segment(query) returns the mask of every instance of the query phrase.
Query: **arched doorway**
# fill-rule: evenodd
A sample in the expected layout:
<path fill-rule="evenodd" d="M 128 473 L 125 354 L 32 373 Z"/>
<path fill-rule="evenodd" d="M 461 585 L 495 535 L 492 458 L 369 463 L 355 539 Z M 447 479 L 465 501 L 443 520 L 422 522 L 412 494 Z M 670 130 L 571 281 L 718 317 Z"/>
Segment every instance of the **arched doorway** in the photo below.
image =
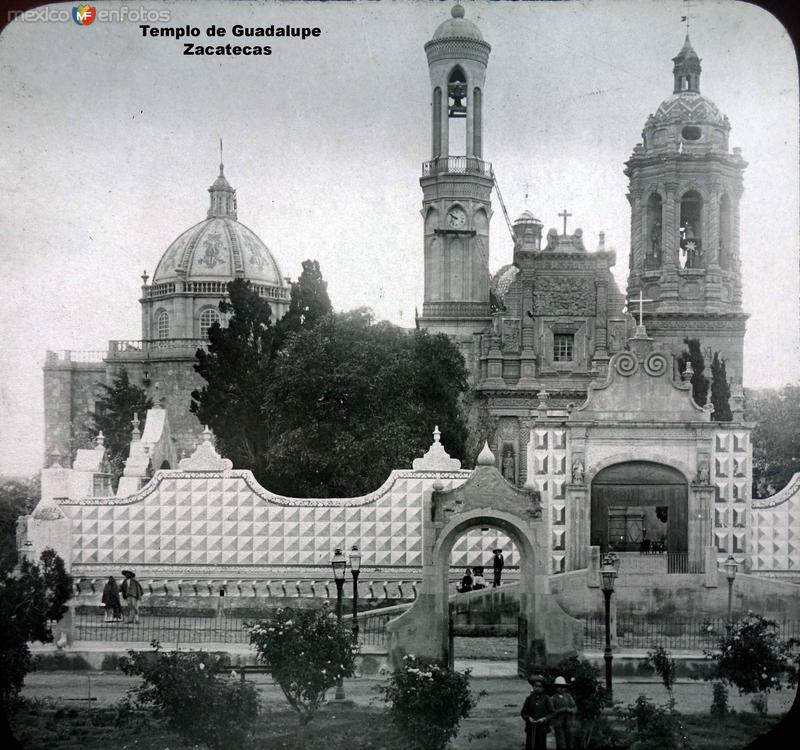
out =
<path fill-rule="evenodd" d="M 449 607 L 450 603 L 449 574 L 451 553 L 457 540 L 471 529 L 486 527 L 498 529 L 513 542 L 519 553 L 519 586 L 520 636 L 523 646 L 520 650 L 520 664 L 550 664 L 577 653 L 582 647 L 582 624 L 564 612 L 551 594 L 547 566 L 547 528 L 544 521 L 539 493 L 535 490 L 517 487 L 506 481 L 495 467 L 495 459 L 487 445 L 478 458 L 478 466 L 468 481 L 450 490 L 434 489 L 426 496 L 423 520 L 423 581 L 418 597 L 408 611 L 388 623 L 390 661 L 396 666 L 407 653 L 429 658 L 445 663 L 449 662 Z"/>
<path fill-rule="evenodd" d="M 591 544 L 600 547 L 601 552 L 660 551 L 672 553 L 688 553 L 688 482 L 681 472 L 667 465 L 644 461 L 632 461 L 612 465 L 597 473 L 591 484 Z"/>

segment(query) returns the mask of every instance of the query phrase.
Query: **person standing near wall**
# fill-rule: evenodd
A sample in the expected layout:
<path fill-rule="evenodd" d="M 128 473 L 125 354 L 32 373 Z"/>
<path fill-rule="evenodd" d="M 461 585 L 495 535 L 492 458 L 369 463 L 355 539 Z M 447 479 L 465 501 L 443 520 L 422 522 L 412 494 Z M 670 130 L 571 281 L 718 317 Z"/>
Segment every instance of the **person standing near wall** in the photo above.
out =
<path fill-rule="evenodd" d="M 125 579 L 120 589 L 123 597 L 127 602 L 128 608 L 128 623 L 139 623 L 139 603 L 143 595 L 143 589 L 140 583 L 136 580 L 135 573 L 129 570 L 123 570 L 122 573 Z"/>
<path fill-rule="evenodd" d="M 501 584 L 502 571 L 504 567 L 504 559 L 502 554 L 502 550 L 498 548 L 493 550 L 493 587 L 499 587 Z"/>

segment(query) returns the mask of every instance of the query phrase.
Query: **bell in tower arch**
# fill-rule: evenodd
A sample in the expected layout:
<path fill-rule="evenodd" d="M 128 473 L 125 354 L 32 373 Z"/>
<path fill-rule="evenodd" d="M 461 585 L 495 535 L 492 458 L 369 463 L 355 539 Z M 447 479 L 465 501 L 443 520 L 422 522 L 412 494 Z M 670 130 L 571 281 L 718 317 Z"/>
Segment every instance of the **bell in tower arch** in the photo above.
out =
<path fill-rule="evenodd" d="M 461 68 L 456 67 L 450 75 L 448 83 L 448 103 L 449 107 L 448 112 L 450 118 L 466 118 L 467 114 L 467 109 L 465 101 L 467 94 L 467 88 L 466 79 Z"/>

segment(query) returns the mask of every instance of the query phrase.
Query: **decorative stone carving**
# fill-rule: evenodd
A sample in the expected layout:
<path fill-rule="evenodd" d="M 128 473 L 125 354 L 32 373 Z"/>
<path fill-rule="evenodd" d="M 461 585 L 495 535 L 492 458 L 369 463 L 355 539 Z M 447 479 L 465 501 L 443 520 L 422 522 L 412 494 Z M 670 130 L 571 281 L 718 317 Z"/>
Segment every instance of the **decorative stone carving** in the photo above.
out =
<path fill-rule="evenodd" d="M 190 458 L 182 459 L 179 463 L 179 468 L 184 471 L 214 472 L 221 471 L 227 471 L 233 468 L 232 462 L 226 458 L 222 458 L 215 448 L 211 441 L 212 433 L 210 429 L 206 426 L 201 434 L 202 440 Z"/>
<path fill-rule="evenodd" d="M 572 484 L 584 484 L 584 465 L 580 457 L 576 457 L 572 464 Z"/>
<path fill-rule="evenodd" d="M 502 462 L 502 476 L 509 482 L 513 484 L 516 480 L 515 469 L 515 460 L 512 448 L 506 448 Z"/>
<path fill-rule="evenodd" d="M 654 352 L 647 357 L 644 363 L 644 369 L 647 374 L 653 377 L 660 377 L 669 371 L 669 364 L 666 357 L 662 354 L 657 352 Z"/>
<path fill-rule="evenodd" d="M 429 449 L 422 458 L 414 459 L 412 466 L 415 471 L 439 471 L 437 470 L 447 471 L 458 470 L 461 466 L 460 460 L 451 458 L 440 441 L 441 433 L 438 429 L 438 424 L 433 431 L 434 440 Z"/>
<path fill-rule="evenodd" d="M 710 470 L 709 462 L 708 458 L 704 456 L 699 459 L 697 472 L 696 483 L 705 485 L 709 484 Z"/>
<path fill-rule="evenodd" d="M 594 314 L 595 298 L 595 286 L 592 279 L 584 278 L 566 278 L 545 278 L 540 280 L 534 291 L 534 308 L 538 311 L 546 310 L 548 315 L 556 316 L 561 315 L 586 316 Z"/>
<path fill-rule="evenodd" d="M 629 352 L 621 352 L 615 356 L 614 361 L 615 370 L 621 375 L 627 377 L 634 375 L 638 370 L 639 364 L 635 356 Z"/>
<path fill-rule="evenodd" d="M 503 329 L 502 334 L 503 336 L 504 350 L 514 352 L 519 350 L 520 341 L 519 330 L 519 321 L 515 319 L 503 319 Z"/>

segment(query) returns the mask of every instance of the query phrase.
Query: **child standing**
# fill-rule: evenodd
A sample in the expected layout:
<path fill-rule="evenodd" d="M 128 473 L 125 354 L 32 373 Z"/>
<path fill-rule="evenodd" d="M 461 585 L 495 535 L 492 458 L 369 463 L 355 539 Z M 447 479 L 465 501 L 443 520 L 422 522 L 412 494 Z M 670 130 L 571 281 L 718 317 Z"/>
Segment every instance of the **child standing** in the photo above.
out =
<path fill-rule="evenodd" d="M 554 682 L 556 691 L 551 700 L 555 716 L 551 723 L 555 736 L 557 750 L 569 750 L 572 746 L 572 724 L 573 716 L 577 710 L 574 699 L 568 691 L 566 681 L 563 676 L 557 676 Z"/>
<path fill-rule="evenodd" d="M 526 750 L 546 750 L 546 736 L 549 729 L 548 721 L 553 717 L 553 706 L 551 700 L 545 693 L 545 678 L 540 675 L 532 675 L 527 679 L 531 686 L 531 692 L 526 699 L 521 710 L 521 716 L 525 722 L 526 736 Z"/>

